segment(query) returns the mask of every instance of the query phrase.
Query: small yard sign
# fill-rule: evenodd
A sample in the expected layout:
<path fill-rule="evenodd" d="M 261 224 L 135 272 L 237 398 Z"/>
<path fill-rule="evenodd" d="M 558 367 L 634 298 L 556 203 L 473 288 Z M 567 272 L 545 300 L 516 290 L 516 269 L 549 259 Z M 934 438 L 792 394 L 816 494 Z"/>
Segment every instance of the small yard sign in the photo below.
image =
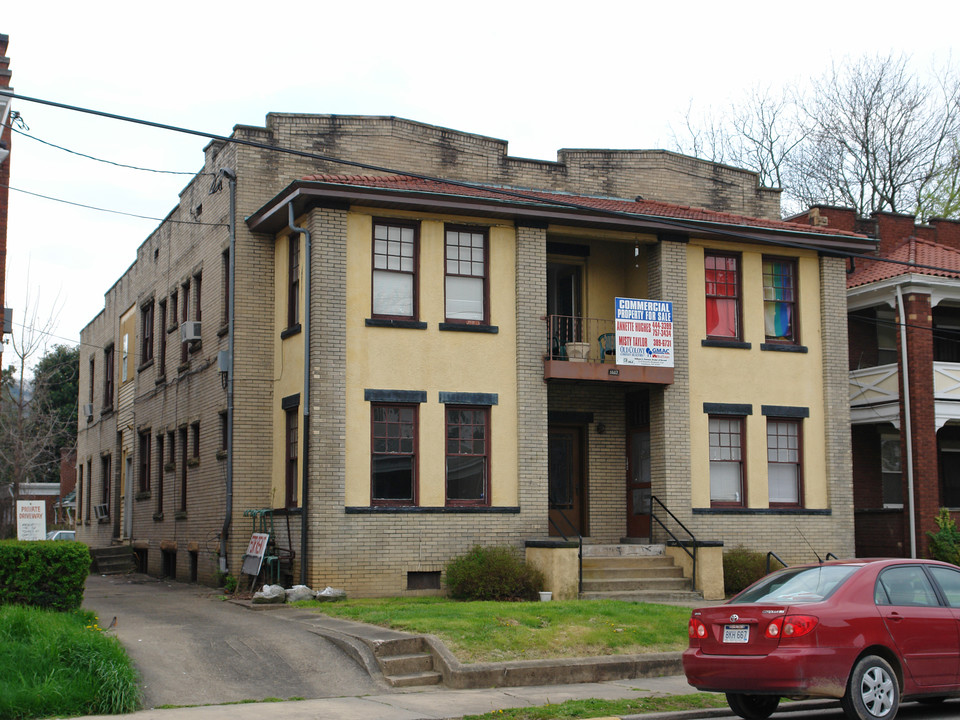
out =
<path fill-rule="evenodd" d="M 244 556 L 241 572 L 255 577 L 259 572 L 266 550 L 269 538 L 269 533 L 253 533 Z"/>
<path fill-rule="evenodd" d="M 45 501 L 17 500 L 17 524 L 18 540 L 25 541 L 44 540 L 46 535 Z"/>
<path fill-rule="evenodd" d="M 617 297 L 615 312 L 616 364 L 674 368 L 673 340 L 672 302 Z"/>

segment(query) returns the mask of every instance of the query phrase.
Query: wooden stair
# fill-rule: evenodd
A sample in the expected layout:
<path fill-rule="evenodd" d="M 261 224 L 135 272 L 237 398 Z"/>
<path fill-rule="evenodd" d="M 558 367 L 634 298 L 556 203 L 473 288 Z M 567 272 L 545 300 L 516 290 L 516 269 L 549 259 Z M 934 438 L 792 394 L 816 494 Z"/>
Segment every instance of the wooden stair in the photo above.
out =
<path fill-rule="evenodd" d="M 122 574 L 136 571 L 136 562 L 133 549 L 130 545 L 114 545 L 100 548 L 90 548 L 95 572 L 103 575 Z"/>
<path fill-rule="evenodd" d="M 583 571 L 583 585 L 580 599 L 615 599 L 635 601 L 669 603 L 702 601 L 702 595 L 692 590 L 690 579 L 684 577 L 682 568 L 675 565 L 673 558 L 665 554 L 663 545 L 622 544 L 618 545 L 583 545 L 582 567 Z"/>
<path fill-rule="evenodd" d="M 409 637 L 378 642 L 374 648 L 374 654 L 386 680 L 393 687 L 407 687 L 433 685 L 442 683 L 442 675 L 434 669 L 433 657 L 426 647 L 422 637 Z"/>

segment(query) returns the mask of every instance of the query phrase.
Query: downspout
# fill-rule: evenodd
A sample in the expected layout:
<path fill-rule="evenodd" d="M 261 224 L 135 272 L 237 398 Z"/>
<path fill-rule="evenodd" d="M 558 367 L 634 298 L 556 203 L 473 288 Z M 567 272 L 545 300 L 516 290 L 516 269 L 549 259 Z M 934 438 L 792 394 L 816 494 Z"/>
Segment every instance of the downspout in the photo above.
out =
<path fill-rule="evenodd" d="M 305 228 L 296 227 L 293 204 L 291 201 L 288 205 L 288 229 L 304 236 L 305 259 L 304 266 L 304 319 L 303 323 L 304 343 L 304 368 L 302 408 L 302 433 L 301 456 L 302 484 L 300 498 L 301 520 L 300 584 L 307 585 L 308 475 L 310 404 L 310 373 L 311 361 L 310 346 L 311 290 L 311 233 Z"/>
<path fill-rule="evenodd" d="M 236 294 L 235 271 L 236 231 L 235 223 L 236 207 L 236 174 L 231 170 L 223 167 L 219 174 L 227 179 L 229 187 L 229 245 L 228 270 L 229 296 L 228 323 L 228 351 L 227 393 L 226 464 L 225 510 L 224 521 L 220 536 L 220 573 L 228 573 L 228 543 L 230 528 L 232 521 L 233 497 L 233 435 L 234 413 L 234 355 Z"/>
<path fill-rule="evenodd" d="M 902 287 L 899 283 L 896 287 L 899 314 L 901 343 L 901 360 L 903 371 L 904 415 L 907 475 L 908 488 L 908 505 L 910 536 L 911 558 L 917 558 L 916 545 L 916 520 L 915 515 L 912 433 L 909 384 L 907 341 L 906 334 L 905 311 L 902 294 Z"/>

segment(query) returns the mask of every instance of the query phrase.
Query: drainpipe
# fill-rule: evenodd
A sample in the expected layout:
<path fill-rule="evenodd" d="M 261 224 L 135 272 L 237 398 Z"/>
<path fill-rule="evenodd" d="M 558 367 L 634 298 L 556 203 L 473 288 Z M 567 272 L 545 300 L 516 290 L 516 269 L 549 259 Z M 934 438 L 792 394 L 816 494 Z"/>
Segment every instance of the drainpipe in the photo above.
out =
<path fill-rule="evenodd" d="M 307 229 L 298 227 L 294 224 L 295 220 L 293 204 L 291 201 L 288 205 L 288 227 L 292 232 L 303 234 L 305 242 L 304 285 L 304 319 L 303 323 L 304 343 L 304 368 L 302 408 L 302 439 L 301 452 L 302 486 L 300 498 L 301 515 L 300 584 L 307 585 L 307 577 L 308 485 L 308 450 L 310 414 L 310 377 L 311 357 L 310 350 L 311 286 L 311 234 Z"/>
<path fill-rule="evenodd" d="M 912 439 L 912 430 L 909 385 L 908 359 L 905 316 L 905 311 L 902 294 L 902 287 L 899 283 L 896 288 L 899 313 L 901 344 L 901 359 L 903 371 L 904 414 L 906 455 L 908 490 L 908 505 L 910 536 L 911 558 L 917 558 L 916 537 L 916 523 L 914 503 L 914 485 Z"/>
<path fill-rule="evenodd" d="M 220 536 L 220 572 L 228 573 L 228 542 L 233 510 L 233 434 L 234 412 L 234 355 L 236 292 L 235 273 L 236 231 L 235 223 L 236 207 L 236 175 L 231 169 L 222 168 L 219 174 L 227 179 L 229 187 L 229 243 L 228 276 L 229 287 L 228 338 L 227 421 L 226 435 L 227 449 L 226 467 L 225 510 L 224 522 Z"/>

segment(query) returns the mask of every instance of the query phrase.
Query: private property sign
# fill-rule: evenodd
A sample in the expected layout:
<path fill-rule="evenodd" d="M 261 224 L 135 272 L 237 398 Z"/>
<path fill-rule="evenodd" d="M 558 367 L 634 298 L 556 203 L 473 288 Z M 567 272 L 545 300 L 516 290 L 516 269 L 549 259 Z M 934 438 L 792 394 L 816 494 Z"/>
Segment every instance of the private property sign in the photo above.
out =
<path fill-rule="evenodd" d="M 46 507 L 44 501 L 33 501 L 17 500 L 17 526 L 18 540 L 25 541 L 43 540 L 46 536 L 46 519 L 45 515 Z"/>
<path fill-rule="evenodd" d="M 674 368 L 673 340 L 672 302 L 624 298 L 617 297 L 616 299 L 615 316 L 616 364 L 631 365 Z"/>

